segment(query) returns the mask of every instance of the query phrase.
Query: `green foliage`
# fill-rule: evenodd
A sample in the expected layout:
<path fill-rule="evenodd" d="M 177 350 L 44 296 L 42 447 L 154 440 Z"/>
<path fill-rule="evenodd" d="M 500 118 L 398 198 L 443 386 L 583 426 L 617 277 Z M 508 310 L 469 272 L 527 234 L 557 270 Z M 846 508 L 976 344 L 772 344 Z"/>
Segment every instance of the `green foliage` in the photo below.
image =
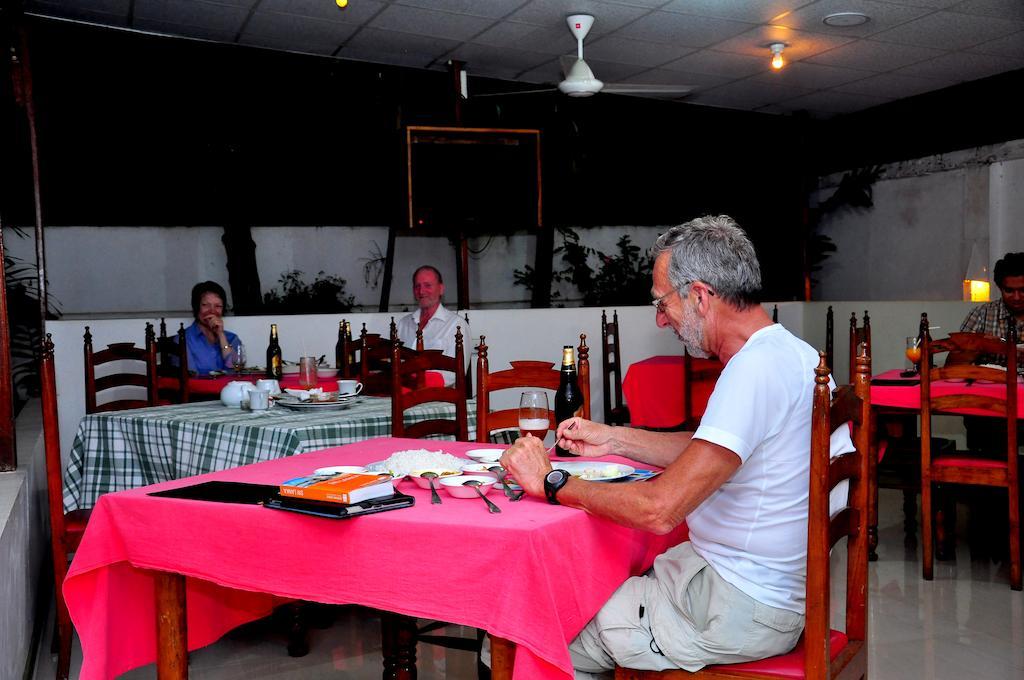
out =
<path fill-rule="evenodd" d="M 633 244 L 629 235 L 619 237 L 614 254 L 606 254 L 581 243 L 579 234 L 569 228 L 558 228 L 564 243 L 553 251 L 561 256 L 563 268 L 552 272 L 552 283 L 569 282 L 581 293 L 584 306 L 627 305 L 636 305 L 648 298 L 653 262 L 650 256 L 643 253 L 640 247 Z M 523 270 L 514 270 L 514 282 L 532 291 L 537 276 L 532 267 L 526 266 Z M 558 291 L 553 291 L 551 296 L 554 300 L 559 297 Z M 590 264 L 596 260 L 596 268 Z"/>
<path fill-rule="evenodd" d="M 282 274 L 279 280 L 280 290 L 275 289 L 264 294 L 263 299 L 264 312 L 272 312 L 284 314 L 315 314 L 345 312 L 351 311 L 354 304 L 354 296 L 345 294 L 346 280 L 340 277 L 327 275 L 321 270 L 312 283 L 306 283 L 303 279 L 303 271 L 293 270 Z"/>

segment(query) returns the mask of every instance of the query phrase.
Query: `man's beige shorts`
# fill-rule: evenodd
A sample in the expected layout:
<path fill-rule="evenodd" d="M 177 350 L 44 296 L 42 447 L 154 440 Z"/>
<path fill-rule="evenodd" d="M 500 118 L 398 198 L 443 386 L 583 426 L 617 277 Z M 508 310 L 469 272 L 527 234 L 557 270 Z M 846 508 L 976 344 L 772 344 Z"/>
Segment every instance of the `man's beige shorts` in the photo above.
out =
<path fill-rule="evenodd" d="M 794 612 L 763 605 L 724 580 L 686 542 L 658 557 L 650 574 L 629 579 L 620 587 L 571 644 L 570 650 L 578 678 L 593 677 L 617 666 L 646 670 L 677 668 L 695 671 L 706 665 L 750 661 L 788 652 L 794 647 L 802 631 L 804 617 Z"/>

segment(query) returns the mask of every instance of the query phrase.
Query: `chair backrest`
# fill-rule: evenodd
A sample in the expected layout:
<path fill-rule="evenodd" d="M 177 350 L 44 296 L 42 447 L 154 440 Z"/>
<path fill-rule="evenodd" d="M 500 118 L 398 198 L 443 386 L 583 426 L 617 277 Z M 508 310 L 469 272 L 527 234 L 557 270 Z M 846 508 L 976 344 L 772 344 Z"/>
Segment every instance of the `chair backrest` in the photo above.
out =
<path fill-rule="evenodd" d="M 359 379 L 363 385 L 362 394 L 386 396 L 391 394 L 391 357 L 392 347 L 398 343 L 397 336 L 397 329 L 392 318 L 390 338 L 386 339 L 377 334 L 368 333 L 364 322 L 360 335 L 359 364 L 360 368 Z"/>
<path fill-rule="evenodd" d="M 805 640 L 805 678 L 834 678 L 840 669 L 852 662 L 864 667 L 848 677 L 864 677 L 866 670 L 866 654 L 868 570 L 868 527 L 870 427 L 870 356 L 863 347 L 857 358 L 852 383 L 838 388 L 830 395 L 827 359 L 822 352 L 816 369 L 812 413 L 808 527 Z M 830 550 L 842 537 L 847 539 L 847 554 L 845 632 L 849 640 L 847 648 L 834 661 L 830 661 Z M 834 430 L 852 425 L 851 437 L 856 451 L 831 458 L 830 437 Z M 850 480 L 846 506 L 832 516 L 830 509 L 830 491 L 843 480 Z"/>
<path fill-rule="evenodd" d="M 772 317 L 772 322 L 774 323 L 778 323 L 778 306 L 776 303 L 774 306 L 773 304 Z"/>
<path fill-rule="evenodd" d="M 89 327 L 85 326 L 84 348 L 86 414 L 152 406 L 156 403 L 156 347 L 151 324 L 147 324 L 145 347 L 137 347 L 131 342 L 114 343 L 94 353 Z M 97 367 L 115 363 L 119 364 L 115 370 L 100 377 L 96 377 Z M 133 398 L 123 397 L 128 392 L 140 395 Z"/>
<path fill-rule="evenodd" d="M 477 442 L 489 442 L 491 433 L 496 430 L 518 428 L 518 406 L 490 412 L 491 393 L 501 390 L 519 388 L 541 388 L 556 391 L 560 382 L 560 373 L 553 362 L 521 360 L 510 362 L 511 368 L 489 373 L 488 352 L 485 336 L 481 336 L 478 348 L 477 371 Z M 584 418 L 590 419 L 590 393 L 589 348 L 586 344 L 586 335 L 581 333 L 577 356 L 577 377 L 583 397 L 582 414 Z M 549 425 L 552 430 L 556 426 L 553 409 L 548 410 Z"/>
<path fill-rule="evenodd" d="M 926 483 L 931 461 L 931 417 L 936 414 L 953 410 L 974 409 L 991 413 L 1006 419 L 1007 429 L 1006 457 L 1011 490 L 1017 488 L 1018 455 L 1017 424 L 1018 374 L 1013 368 L 1017 365 L 1017 336 L 1014 324 L 1009 324 L 1008 338 L 1004 339 L 978 333 L 959 332 L 950 334 L 947 338 L 932 340 L 929 335 L 927 314 L 922 314 L 921 325 L 921 432 L 922 484 Z M 938 366 L 934 356 L 940 353 L 986 355 L 1006 358 L 1009 370 L 961 363 Z M 1006 387 L 993 394 L 978 394 L 969 390 L 972 383 L 983 380 Z M 931 384 L 939 380 L 957 380 L 944 384 L 943 396 L 934 396 Z"/>
<path fill-rule="evenodd" d="M 441 350 L 414 351 L 404 347 L 399 342 L 391 343 L 392 436 L 418 438 L 434 434 L 454 436 L 458 441 L 469 441 L 467 401 L 465 385 L 465 376 L 462 371 L 464 363 L 464 353 L 461 327 L 457 327 L 455 337 L 455 357 L 444 356 Z M 406 426 L 404 422 L 404 414 L 407 409 L 428 402 L 447 402 L 455 405 L 455 420 L 433 419 Z M 424 375 L 427 370 L 450 371 L 456 376 L 454 385 L 446 387 L 425 387 Z M 405 389 L 410 382 L 417 386 L 411 389 Z"/>
<path fill-rule="evenodd" d="M 604 410 L 604 423 L 622 424 L 629 421 L 628 412 L 624 407 L 622 395 L 622 368 L 617 310 L 613 310 L 613 318 L 612 322 L 607 321 L 606 312 L 602 310 L 601 322 L 602 334 L 602 379 Z"/>
<path fill-rule="evenodd" d="M 863 325 L 858 327 L 856 313 L 851 313 L 849 333 L 849 374 L 851 381 L 855 371 L 855 363 L 859 350 L 860 343 L 867 345 L 867 354 L 871 357 L 871 334 L 870 319 L 867 310 L 864 310 Z M 836 367 L 830 364 L 830 368 L 834 371 Z"/>
<path fill-rule="evenodd" d="M 681 426 L 684 431 L 693 431 L 700 423 L 702 413 L 697 413 L 695 393 L 695 386 L 699 383 L 715 380 L 719 377 L 724 367 L 719 363 L 712 366 L 705 365 L 698 368 L 691 356 L 684 350 L 684 364 L 682 398 L 683 421 Z"/>
<path fill-rule="evenodd" d="M 826 329 L 825 350 L 826 360 L 830 369 L 834 369 L 834 313 L 831 305 L 827 307 L 826 320 Z"/>
<path fill-rule="evenodd" d="M 339 334 L 336 346 L 336 355 L 335 360 L 336 366 L 339 370 L 339 378 L 352 379 L 359 377 L 360 371 L 360 362 L 358 355 L 361 348 L 361 340 L 353 340 L 351 326 L 344 318 L 339 326 Z"/>
<path fill-rule="evenodd" d="M 175 337 L 167 337 L 166 332 L 166 325 L 161 318 L 161 335 L 155 339 L 156 359 L 156 397 L 159 403 L 185 403 L 189 401 L 189 375 L 188 370 L 187 347 L 184 324 L 180 325 Z"/>

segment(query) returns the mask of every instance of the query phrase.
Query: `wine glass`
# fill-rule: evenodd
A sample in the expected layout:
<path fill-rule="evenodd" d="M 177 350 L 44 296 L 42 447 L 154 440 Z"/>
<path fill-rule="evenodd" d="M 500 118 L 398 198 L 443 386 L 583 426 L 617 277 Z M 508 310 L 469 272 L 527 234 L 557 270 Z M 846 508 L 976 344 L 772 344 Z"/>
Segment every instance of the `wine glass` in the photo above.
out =
<path fill-rule="evenodd" d="M 521 437 L 530 434 L 540 439 L 545 437 L 550 425 L 548 417 L 548 396 L 545 391 L 522 391 L 519 405 L 518 420 Z"/>
<path fill-rule="evenodd" d="M 911 375 L 918 373 L 918 366 L 921 360 L 922 351 L 920 345 L 920 337 L 915 336 L 911 337 L 906 337 L 906 344 L 905 355 L 909 365 L 906 372 Z"/>
<path fill-rule="evenodd" d="M 244 370 L 246 363 L 246 352 L 243 344 L 239 341 L 232 351 L 231 358 L 232 365 L 236 374 L 240 374 Z"/>

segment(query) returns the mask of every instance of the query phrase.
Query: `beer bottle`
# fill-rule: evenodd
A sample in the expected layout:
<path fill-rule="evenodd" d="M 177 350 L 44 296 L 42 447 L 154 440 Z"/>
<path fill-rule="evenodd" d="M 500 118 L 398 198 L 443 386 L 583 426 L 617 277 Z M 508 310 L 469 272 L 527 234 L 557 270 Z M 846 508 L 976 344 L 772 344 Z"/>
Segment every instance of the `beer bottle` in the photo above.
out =
<path fill-rule="evenodd" d="M 338 335 L 335 350 L 335 368 L 340 370 L 342 368 L 344 360 L 343 353 L 345 328 L 346 322 L 342 319 L 339 323 Z"/>
<path fill-rule="evenodd" d="M 283 374 L 282 357 L 282 352 L 279 343 L 278 337 L 277 324 L 271 324 L 270 338 L 266 354 L 266 374 L 268 378 L 281 379 Z"/>
<path fill-rule="evenodd" d="M 575 415 L 577 411 L 583 404 L 582 392 L 579 387 L 573 347 L 566 345 L 563 349 L 560 383 L 555 395 L 554 404 L 555 422 L 559 423 Z M 577 455 L 557 446 L 556 453 L 560 456 L 573 456 Z"/>

